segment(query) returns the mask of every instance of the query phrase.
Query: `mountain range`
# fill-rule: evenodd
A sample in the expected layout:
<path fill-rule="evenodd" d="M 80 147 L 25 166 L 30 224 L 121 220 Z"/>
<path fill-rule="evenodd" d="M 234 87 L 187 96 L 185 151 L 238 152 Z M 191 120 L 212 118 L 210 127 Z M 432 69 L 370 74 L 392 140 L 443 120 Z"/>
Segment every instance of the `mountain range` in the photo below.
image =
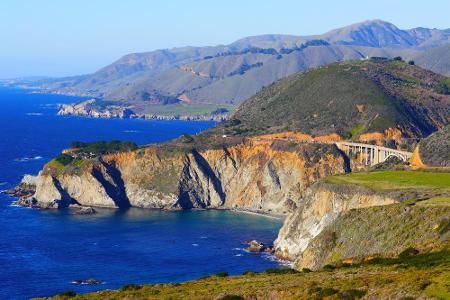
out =
<path fill-rule="evenodd" d="M 32 83 L 26 82 L 27 86 L 54 93 L 89 96 L 101 99 L 101 109 L 107 110 L 113 107 L 125 108 L 143 115 L 152 113 L 164 106 L 169 113 L 179 106 L 204 107 L 211 106 L 211 111 L 221 107 L 236 106 L 266 86 L 279 79 L 304 70 L 338 61 L 364 59 L 370 57 L 393 57 L 400 56 L 408 60 L 417 60 L 417 64 L 442 74 L 448 75 L 450 71 L 449 57 L 450 29 L 441 30 L 437 29 L 418 28 L 403 30 L 390 23 L 379 20 L 371 20 L 334 30 L 320 35 L 306 36 L 280 35 L 263 35 L 244 38 L 228 45 L 204 47 L 184 47 L 129 54 L 92 74 L 56 79 L 42 79 Z"/>

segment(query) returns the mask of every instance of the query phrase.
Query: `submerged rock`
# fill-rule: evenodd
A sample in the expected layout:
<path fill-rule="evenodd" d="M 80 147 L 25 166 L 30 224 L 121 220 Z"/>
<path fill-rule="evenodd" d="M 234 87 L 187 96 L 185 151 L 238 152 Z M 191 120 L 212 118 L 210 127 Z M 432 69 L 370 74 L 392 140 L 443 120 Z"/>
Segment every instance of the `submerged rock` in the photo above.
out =
<path fill-rule="evenodd" d="M 102 284 L 103 282 L 99 280 L 91 278 L 92 279 L 80 280 L 82 279 L 77 279 L 72 281 L 73 284 L 86 285 L 95 285 Z"/>
<path fill-rule="evenodd" d="M 78 215 L 89 215 L 97 213 L 97 212 L 94 208 L 90 207 L 80 207 L 82 208 L 77 208 L 74 213 Z"/>
<path fill-rule="evenodd" d="M 251 240 L 244 243 L 248 245 L 247 250 L 247 251 L 257 253 L 263 252 L 270 253 L 274 253 L 274 249 L 272 245 L 266 245 L 256 240 Z"/>
<path fill-rule="evenodd" d="M 23 198 L 28 198 L 35 194 L 36 188 L 36 177 L 29 175 L 25 175 L 19 185 L 14 188 L 5 191 L 6 194 L 16 197 Z"/>

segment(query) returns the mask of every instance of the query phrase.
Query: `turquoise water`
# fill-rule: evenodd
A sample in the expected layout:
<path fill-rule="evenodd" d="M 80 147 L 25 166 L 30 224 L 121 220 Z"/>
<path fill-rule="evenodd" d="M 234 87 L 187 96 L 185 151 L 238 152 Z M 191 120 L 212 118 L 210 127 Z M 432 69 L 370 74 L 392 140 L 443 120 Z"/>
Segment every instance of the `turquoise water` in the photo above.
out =
<path fill-rule="evenodd" d="M 73 215 L 70 211 L 44 211 L 12 206 L 13 199 L 0 193 L 0 295 L 0 299 L 26 299 L 32 297 L 52 295 L 69 290 L 80 292 L 118 288 L 129 283 L 147 283 L 183 281 L 224 271 L 235 275 L 247 270 L 261 271 L 280 264 L 267 255 L 246 253 L 241 242 L 250 239 L 256 239 L 267 242 L 273 241 L 281 224 L 280 220 L 259 216 L 222 211 L 166 212 L 139 209 L 119 210 L 101 209 L 98 214 L 86 216 Z M 213 122 L 155 121 L 76 118 L 55 116 L 57 103 L 70 102 L 81 99 L 53 95 L 31 94 L 24 91 L 0 88 L 0 190 L 10 188 L 19 182 L 23 174 L 36 174 L 44 164 L 75 140 L 91 141 L 117 139 L 134 141 L 139 144 L 157 142 L 177 137 L 184 133 L 194 134 L 212 126 Z M 72 280 L 95 278 L 105 283 L 93 286 L 72 284 Z"/>

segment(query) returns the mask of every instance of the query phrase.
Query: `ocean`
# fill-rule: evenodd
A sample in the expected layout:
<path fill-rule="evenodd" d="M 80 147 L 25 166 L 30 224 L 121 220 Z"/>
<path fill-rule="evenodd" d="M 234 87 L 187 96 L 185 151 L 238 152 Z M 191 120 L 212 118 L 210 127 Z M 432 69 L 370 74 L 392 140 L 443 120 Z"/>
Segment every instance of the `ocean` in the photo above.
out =
<path fill-rule="evenodd" d="M 175 282 L 189 280 L 221 272 L 239 274 L 247 270 L 258 271 L 280 266 L 280 262 L 265 254 L 253 254 L 245 251 L 242 242 L 251 239 L 269 242 L 274 240 L 282 224 L 281 220 L 262 216 L 226 211 L 201 211 L 165 212 L 132 208 L 127 210 L 101 209 L 95 215 L 75 215 L 68 210 L 38 210 L 14 206 L 14 199 L 4 194 L 0 194 L 0 299 L 23 299 L 53 295 L 71 290 L 80 293 L 106 289 L 116 289 L 128 284 Z M 156 121 L 82 118 L 56 116 L 57 104 L 77 101 L 84 98 L 41 94 L 33 94 L 26 90 L 0 88 L 0 191 L 15 186 L 24 174 L 37 174 L 44 164 L 75 140 L 88 141 L 120 139 L 133 141 L 140 145 L 164 141 L 177 137 L 185 133 L 194 134 L 213 126 L 214 122 Z M 77 285 L 71 281 L 94 278 L 103 282 L 99 285 Z"/>

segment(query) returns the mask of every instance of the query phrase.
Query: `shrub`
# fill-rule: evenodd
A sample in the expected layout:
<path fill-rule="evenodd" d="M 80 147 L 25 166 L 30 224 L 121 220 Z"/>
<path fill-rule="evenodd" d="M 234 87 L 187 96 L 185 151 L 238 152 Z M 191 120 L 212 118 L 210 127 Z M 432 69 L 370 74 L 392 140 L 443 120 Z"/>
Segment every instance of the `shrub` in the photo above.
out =
<path fill-rule="evenodd" d="M 419 254 L 419 251 L 417 249 L 410 247 L 400 253 L 398 257 L 401 259 L 405 259 L 415 255 Z"/>
<path fill-rule="evenodd" d="M 191 135 L 187 134 L 183 134 L 182 139 L 183 137 L 183 142 L 186 143 L 190 143 L 194 141 L 194 139 Z"/>
<path fill-rule="evenodd" d="M 314 299 L 321 299 L 325 297 L 334 295 L 338 293 L 339 291 L 335 289 L 331 288 L 323 288 L 315 286 L 316 287 L 312 287 L 312 288 L 309 292 L 309 294 L 313 294 L 315 296 Z"/>
<path fill-rule="evenodd" d="M 445 95 L 449 95 L 450 93 L 450 89 L 446 83 L 442 82 L 434 84 L 433 88 L 436 93 Z"/>
<path fill-rule="evenodd" d="M 241 274 L 247 276 L 252 276 L 257 274 L 257 272 L 251 271 L 245 271 Z"/>
<path fill-rule="evenodd" d="M 69 298 L 77 296 L 75 295 L 77 294 L 73 291 L 67 291 L 65 292 L 64 292 L 58 295 L 60 297 Z"/>
<path fill-rule="evenodd" d="M 302 271 L 304 273 L 308 273 L 312 272 L 312 270 L 308 268 L 303 268 Z"/>
<path fill-rule="evenodd" d="M 72 156 L 66 154 L 62 154 L 55 158 L 55 159 L 57 162 L 64 166 L 66 166 L 71 163 L 74 159 Z"/>
<path fill-rule="evenodd" d="M 220 277 L 227 277 L 230 275 L 226 272 L 220 272 L 218 273 L 217 273 L 213 276 Z"/>
<path fill-rule="evenodd" d="M 415 65 L 415 61 L 411 60 L 409 60 L 408 63 L 410 65 Z"/>
<path fill-rule="evenodd" d="M 236 126 L 240 124 L 241 124 L 241 120 L 234 118 L 235 119 L 231 119 L 228 123 L 227 125 L 230 126 Z"/>
<path fill-rule="evenodd" d="M 334 270 L 336 267 L 333 265 L 328 264 L 324 266 L 323 265 L 323 270 L 330 271 Z"/>
<path fill-rule="evenodd" d="M 440 235 L 444 235 L 446 233 L 450 230 L 450 219 L 443 219 L 440 223 L 436 230 L 437 230 Z"/>
<path fill-rule="evenodd" d="M 393 60 L 398 61 L 402 61 L 403 60 L 401 56 L 397 56 L 393 58 Z"/>
<path fill-rule="evenodd" d="M 133 291 L 138 290 L 142 288 L 142 286 L 134 284 L 128 284 L 126 285 L 121 288 L 120 287 L 120 291 Z"/>
<path fill-rule="evenodd" d="M 270 268 L 266 270 L 265 273 L 270 274 L 294 274 L 299 272 L 294 269 L 288 268 Z"/>
<path fill-rule="evenodd" d="M 237 295 L 226 295 L 218 299 L 223 300 L 238 300 L 245 299 L 241 296 Z"/>
<path fill-rule="evenodd" d="M 350 289 L 343 292 L 342 295 L 344 299 L 350 299 L 348 300 L 358 299 L 363 297 L 366 295 L 367 291 L 363 290 Z"/>
<path fill-rule="evenodd" d="M 134 142 L 128 141 L 123 142 L 118 140 L 113 140 L 108 142 L 104 141 L 91 142 L 89 143 L 77 141 L 72 142 L 71 145 L 72 148 L 76 148 L 78 149 L 77 153 L 83 153 L 100 155 L 105 154 L 117 152 L 130 151 L 137 149 L 137 145 Z"/>

